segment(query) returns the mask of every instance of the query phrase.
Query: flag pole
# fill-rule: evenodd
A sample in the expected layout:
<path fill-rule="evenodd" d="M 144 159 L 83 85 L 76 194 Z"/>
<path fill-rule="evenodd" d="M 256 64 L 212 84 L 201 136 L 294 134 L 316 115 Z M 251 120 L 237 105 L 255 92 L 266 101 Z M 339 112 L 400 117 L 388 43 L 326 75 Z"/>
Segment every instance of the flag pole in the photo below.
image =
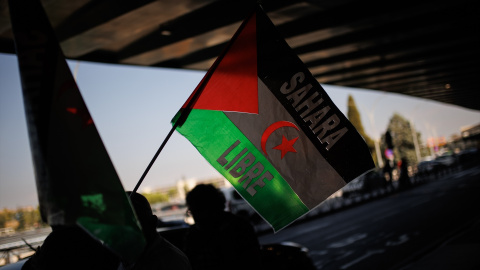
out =
<path fill-rule="evenodd" d="M 181 113 L 179 118 L 175 122 L 159 148 L 153 157 L 146 169 L 137 183 L 130 196 L 137 191 L 139 187 L 142 183 L 145 177 L 153 165 L 159 155 L 177 127 L 184 123 L 192 109 L 194 104 L 198 98 L 204 88 L 205 83 L 202 83 L 198 89 L 192 97 L 192 98 L 187 104 L 183 111 Z M 207 79 L 203 81 L 208 81 Z M 209 77 L 212 75 L 208 76 Z"/>
<path fill-rule="evenodd" d="M 159 148 L 150 162 L 146 169 L 137 183 L 130 196 L 137 191 L 139 187 L 142 183 L 145 177 L 153 165 L 159 155 L 177 127 L 182 125 L 186 120 L 192 109 L 196 101 L 202 92 L 204 88 L 206 83 L 211 76 L 211 72 L 207 72 L 207 74 L 199 86 L 198 89 L 194 94 L 181 113 L 179 117 L 175 122 Z"/>
<path fill-rule="evenodd" d="M 153 158 L 150 162 L 146 169 L 142 175 L 140 179 L 137 183 L 130 196 L 131 197 L 133 193 L 137 193 L 136 192 L 143 181 L 146 175 L 149 171 L 155 161 L 164 147 L 167 142 L 171 136 L 178 125 L 175 123 L 170 131 L 167 135 L 163 142 L 155 154 Z"/>
<path fill-rule="evenodd" d="M 175 122 L 161 145 L 150 162 L 146 169 L 137 183 L 130 196 L 136 192 L 142 183 L 145 177 L 153 165 L 159 155 L 177 127 L 183 125 L 191 111 L 194 105 L 203 91 L 207 83 L 228 50 L 233 42 L 237 37 L 241 31 L 244 27 L 248 18 L 254 14 L 252 13 L 242 24 L 223 51 L 210 68 L 205 76 L 200 83 L 196 90 L 192 95 L 190 99 L 181 113 L 179 117 Z"/>

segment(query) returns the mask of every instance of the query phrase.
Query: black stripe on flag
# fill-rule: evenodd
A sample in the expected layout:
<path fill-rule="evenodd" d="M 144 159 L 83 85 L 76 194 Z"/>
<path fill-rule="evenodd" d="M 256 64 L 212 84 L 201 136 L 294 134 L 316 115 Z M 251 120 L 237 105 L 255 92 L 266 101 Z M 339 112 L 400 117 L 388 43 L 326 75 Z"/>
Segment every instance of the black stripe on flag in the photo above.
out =
<path fill-rule="evenodd" d="M 263 11 L 258 8 L 257 13 L 257 44 L 258 76 L 283 105 L 322 155 L 347 183 L 372 168 L 374 164 L 367 146 L 364 140 L 354 127 L 332 101 L 318 82 L 311 74 L 305 65 L 289 46 Z M 310 87 L 307 94 L 298 101 L 297 105 L 310 98 L 314 97 L 315 109 L 309 108 L 311 114 L 319 113 L 323 109 L 330 108 L 316 125 L 309 125 L 310 121 L 304 122 L 308 115 L 304 115 L 301 106 L 294 107 L 287 94 L 283 94 L 280 90 L 285 83 L 289 87 L 293 87 L 290 83 L 295 74 L 303 73 L 305 78 L 298 84 L 297 89 L 305 86 Z M 338 126 L 321 134 L 324 138 L 346 127 L 347 132 L 343 133 L 335 144 L 329 147 L 328 143 L 320 141 L 317 136 L 319 132 L 317 127 L 329 118 L 339 120 Z"/>

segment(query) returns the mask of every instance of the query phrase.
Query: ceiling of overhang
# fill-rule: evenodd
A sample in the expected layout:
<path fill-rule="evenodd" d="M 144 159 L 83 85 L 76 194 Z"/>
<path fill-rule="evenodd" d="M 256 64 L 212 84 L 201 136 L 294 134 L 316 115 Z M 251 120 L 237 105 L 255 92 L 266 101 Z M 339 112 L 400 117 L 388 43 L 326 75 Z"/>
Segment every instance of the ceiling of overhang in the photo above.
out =
<path fill-rule="evenodd" d="M 475 0 L 446 0 L 427 1 L 417 0 L 393 1 L 315 0 L 307 1 L 263 0 L 262 6 L 286 40 L 307 66 L 320 83 L 392 92 L 429 99 L 473 109 L 480 110 L 480 92 L 478 88 L 480 76 L 480 11 Z M 207 70 L 257 1 L 237 0 L 127 0 L 41 0 L 62 48 L 67 58 L 98 62 L 186 69 Z M 7 0 L 0 0 L 0 53 L 15 53 L 9 19 Z"/>

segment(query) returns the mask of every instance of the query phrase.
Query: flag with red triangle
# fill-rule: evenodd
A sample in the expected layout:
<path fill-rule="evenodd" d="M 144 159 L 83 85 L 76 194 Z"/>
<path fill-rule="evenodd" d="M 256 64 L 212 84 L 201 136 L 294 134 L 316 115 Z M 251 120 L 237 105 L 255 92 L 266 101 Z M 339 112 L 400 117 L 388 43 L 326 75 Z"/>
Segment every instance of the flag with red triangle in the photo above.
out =
<path fill-rule="evenodd" d="M 139 257 L 145 245 L 145 241 L 140 226 L 119 178 L 104 146 L 89 112 L 73 77 L 47 17 L 40 2 L 36 0 L 10 0 L 9 4 L 11 20 L 19 66 L 27 124 L 34 165 L 37 189 L 42 217 L 50 225 L 79 226 L 126 261 L 132 262 Z"/>
<path fill-rule="evenodd" d="M 349 182 L 375 166 L 365 141 L 329 97 L 325 91 L 281 36 L 260 6 L 241 25 L 224 51 L 215 62 L 172 122 L 179 126 L 175 129 L 188 139 L 215 169 L 219 171 L 235 188 L 242 197 L 277 231 L 283 228 L 311 210 Z"/>

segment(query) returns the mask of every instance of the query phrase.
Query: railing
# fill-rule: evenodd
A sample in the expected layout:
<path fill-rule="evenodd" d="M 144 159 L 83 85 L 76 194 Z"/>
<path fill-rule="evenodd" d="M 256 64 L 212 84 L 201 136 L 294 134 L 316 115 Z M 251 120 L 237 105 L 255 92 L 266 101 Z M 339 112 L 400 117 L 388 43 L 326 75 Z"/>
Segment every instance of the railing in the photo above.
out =
<path fill-rule="evenodd" d="M 35 251 L 34 246 L 40 246 L 44 241 L 47 235 L 41 236 L 22 241 L 18 241 L 0 245 L 0 266 L 6 265 L 17 261 L 33 255 Z"/>

